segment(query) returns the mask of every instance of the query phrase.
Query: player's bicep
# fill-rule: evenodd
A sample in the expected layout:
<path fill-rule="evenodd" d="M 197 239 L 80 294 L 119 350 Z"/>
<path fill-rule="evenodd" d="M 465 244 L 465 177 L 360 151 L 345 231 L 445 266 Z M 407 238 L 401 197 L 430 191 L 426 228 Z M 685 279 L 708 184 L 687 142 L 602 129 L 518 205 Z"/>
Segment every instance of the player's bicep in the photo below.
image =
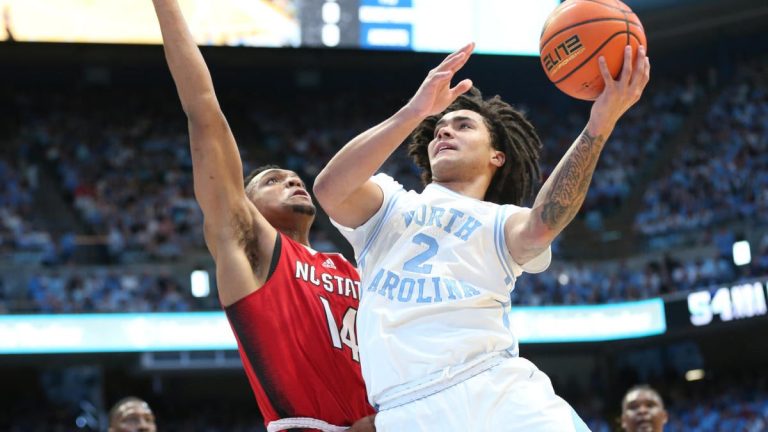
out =
<path fill-rule="evenodd" d="M 333 220 L 346 227 L 352 228 L 356 228 L 360 226 L 370 219 L 381 208 L 384 198 L 384 194 L 380 186 L 371 180 L 368 180 L 345 200 L 333 206 L 323 206 L 324 209 Z"/>
<path fill-rule="evenodd" d="M 242 248 L 226 246 L 218 248 L 218 254 L 216 262 L 216 276 L 219 298 L 223 307 L 226 307 L 234 303 L 259 289 L 263 284 L 259 283 L 246 253 Z"/>
<path fill-rule="evenodd" d="M 504 224 L 505 238 L 506 246 L 512 259 L 519 265 L 523 266 L 540 255 L 549 248 L 550 242 L 530 230 L 529 218 L 535 217 L 534 213 L 529 208 L 523 208 L 509 216 Z"/>
<path fill-rule="evenodd" d="M 217 282 L 220 298 L 223 305 L 228 306 L 260 288 L 267 281 L 269 266 L 273 257 L 277 232 L 256 209 L 251 202 L 245 202 L 239 210 L 216 222 L 206 219 L 205 226 L 205 240 L 216 264 Z"/>

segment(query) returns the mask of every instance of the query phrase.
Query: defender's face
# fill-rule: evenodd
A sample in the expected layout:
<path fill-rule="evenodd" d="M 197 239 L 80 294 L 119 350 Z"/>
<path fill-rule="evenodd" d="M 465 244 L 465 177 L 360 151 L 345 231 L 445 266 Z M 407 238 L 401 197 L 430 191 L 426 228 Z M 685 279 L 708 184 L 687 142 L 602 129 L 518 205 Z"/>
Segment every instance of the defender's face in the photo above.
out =
<path fill-rule="evenodd" d="M 500 167 L 504 162 L 504 153 L 492 148 L 490 131 L 486 125 L 484 117 L 472 110 L 460 110 L 447 113 L 437 122 L 434 133 L 434 137 L 428 146 L 428 152 L 433 178 L 437 181 L 448 181 L 448 177 L 454 177 L 457 170 L 474 175 Z"/>
<path fill-rule="evenodd" d="M 131 401 L 123 404 L 120 408 L 115 423 L 110 428 L 110 432 L 156 432 L 157 429 L 154 415 L 146 402 Z"/>
<path fill-rule="evenodd" d="M 641 389 L 632 392 L 626 397 L 621 420 L 623 429 L 629 432 L 661 432 L 668 419 L 667 413 L 661 401 L 654 392 Z"/>
<path fill-rule="evenodd" d="M 292 171 L 280 169 L 269 169 L 254 177 L 248 187 L 248 196 L 260 212 L 273 224 L 271 217 L 283 217 L 288 212 L 304 214 L 311 216 L 315 215 L 316 209 L 303 181 Z"/>

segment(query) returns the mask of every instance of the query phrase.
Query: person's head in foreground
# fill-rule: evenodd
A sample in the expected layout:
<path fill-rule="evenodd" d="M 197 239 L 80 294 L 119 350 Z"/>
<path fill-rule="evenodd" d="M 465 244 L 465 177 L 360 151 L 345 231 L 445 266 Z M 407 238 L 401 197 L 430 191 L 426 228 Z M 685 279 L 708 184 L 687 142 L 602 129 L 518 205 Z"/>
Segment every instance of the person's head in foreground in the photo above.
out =
<path fill-rule="evenodd" d="M 157 428 L 154 415 L 148 404 L 143 400 L 136 397 L 127 397 L 118 401 L 112 408 L 109 413 L 109 425 L 108 432 L 156 432 Z"/>
<path fill-rule="evenodd" d="M 481 181 L 487 185 L 484 200 L 500 204 L 510 204 L 521 205 L 533 195 L 534 188 L 540 180 L 539 155 L 542 144 L 534 128 L 524 115 L 497 96 L 484 100 L 480 91 L 476 87 L 461 96 L 440 114 L 428 117 L 413 133 L 408 152 L 422 171 L 422 179 L 426 185 L 432 182 L 445 184 L 456 182 Z"/>
<path fill-rule="evenodd" d="M 664 426 L 668 420 L 668 415 L 665 409 L 663 400 L 657 391 L 647 385 L 638 385 L 629 389 L 622 400 L 622 406 L 621 425 L 623 430 L 629 432 L 660 432 L 664 430 Z"/>

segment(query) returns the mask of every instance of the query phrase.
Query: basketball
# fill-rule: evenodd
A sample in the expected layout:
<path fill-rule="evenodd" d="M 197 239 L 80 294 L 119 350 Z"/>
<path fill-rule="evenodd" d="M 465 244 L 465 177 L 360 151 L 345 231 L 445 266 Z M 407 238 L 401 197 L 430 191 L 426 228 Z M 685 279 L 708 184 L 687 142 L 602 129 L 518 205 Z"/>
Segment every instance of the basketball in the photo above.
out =
<path fill-rule="evenodd" d="M 646 38 L 642 24 L 634 12 L 620 0 L 567 0 L 558 6 L 548 17 L 543 27 L 539 45 L 541 63 L 548 77 L 561 91 L 575 98 L 585 100 L 595 100 L 604 89 L 604 81 L 600 73 L 598 60 L 600 56 L 604 56 L 611 75 L 616 79 L 622 70 L 625 45 L 631 45 L 633 50 L 633 62 L 636 57 L 638 48 L 641 44 L 647 47 Z"/>

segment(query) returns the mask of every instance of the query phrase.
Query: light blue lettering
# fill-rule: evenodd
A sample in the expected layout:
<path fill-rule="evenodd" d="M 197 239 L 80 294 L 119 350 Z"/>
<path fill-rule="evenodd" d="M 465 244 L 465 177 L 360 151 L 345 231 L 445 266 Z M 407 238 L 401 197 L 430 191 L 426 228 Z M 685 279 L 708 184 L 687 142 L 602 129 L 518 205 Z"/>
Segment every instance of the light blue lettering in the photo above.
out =
<path fill-rule="evenodd" d="M 398 295 L 398 300 L 401 302 L 406 302 L 410 301 L 413 294 L 413 289 L 415 285 L 415 280 L 410 278 L 403 278 L 400 283 Z M 405 292 L 407 289 L 407 293 Z"/>
<path fill-rule="evenodd" d="M 380 269 L 377 273 L 370 285 L 368 286 L 367 291 L 374 291 L 376 290 L 381 279 L 384 273 L 384 269 Z"/>
<path fill-rule="evenodd" d="M 402 214 L 404 218 L 405 222 L 405 226 L 408 227 L 411 223 L 413 219 L 414 213 L 414 211 L 409 211 L 411 212 L 404 213 Z"/>
<path fill-rule="evenodd" d="M 460 281 L 460 284 L 464 292 L 464 294 L 465 298 L 472 297 L 480 294 L 480 292 L 474 287 L 472 285 L 462 281 Z"/>
<path fill-rule="evenodd" d="M 458 288 L 456 280 L 452 279 L 442 279 L 442 281 L 445 285 L 447 289 L 449 299 L 461 299 L 462 297 L 461 293 Z"/>
<path fill-rule="evenodd" d="M 416 212 L 416 216 L 414 222 L 419 225 L 422 226 L 424 225 L 426 217 L 426 205 L 422 205 L 418 208 Z"/>
<path fill-rule="evenodd" d="M 432 279 L 435 295 L 434 303 L 441 302 L 442 302 L 442 297 L 440 291 L 440 278 L 438 277 L 433 277 Z"/>
<path fill-rule="evenodd" d="M 440 220 L 444 213 L 445 213 L 445 209 L 438 207 L 432 207 L 429 219 L 426 226 L 436 226 L 440 228 L 442 227 L 441 220 Z"/>
<path fill-rule="evenodd" d="M 398 275 L 390 271 L 387 271 L 387 275 L 385 280 L 381 288 L 378 293 L 383 296 L 387 296 L 390 300 L 394 299 L 393 291 L 399 284 L 400 279 Z"/>
<path fill-rule="evenodd" d="M 463 217 L 464 213 L 458 210 L 452 208 L 448 210 L 452 215 L 447 225 L 443 228 L 445 232 L 450 233 L 452 229 L 453 225 L 457 218 Z"/>
<path fill-rule="evenodd" d="M 432 297 L 424 297 L 424 287 L 425 279 L 421 278 L 417 280 L 417 281 L 419 285 L 418 292 L 417 303 L 431 303 L 432 301 Z"/>
<path fill-rule="evenodd" d="M 461 228 L 454 233 L 454 235 L 462 240 L 467 241 L 469 236 L 478 228 L 482 225 L 480 222 L 471 216 L 469 216 L 469 220 L 465 221 Z"/>

